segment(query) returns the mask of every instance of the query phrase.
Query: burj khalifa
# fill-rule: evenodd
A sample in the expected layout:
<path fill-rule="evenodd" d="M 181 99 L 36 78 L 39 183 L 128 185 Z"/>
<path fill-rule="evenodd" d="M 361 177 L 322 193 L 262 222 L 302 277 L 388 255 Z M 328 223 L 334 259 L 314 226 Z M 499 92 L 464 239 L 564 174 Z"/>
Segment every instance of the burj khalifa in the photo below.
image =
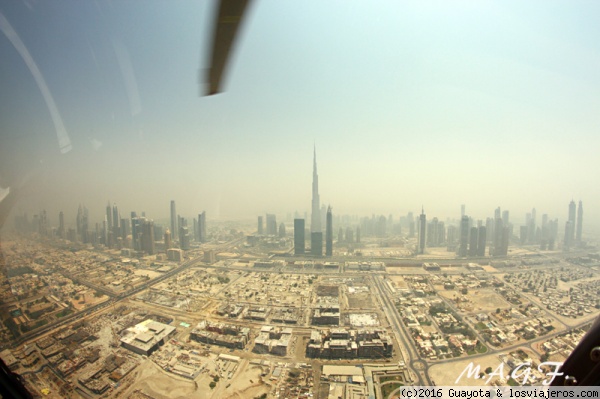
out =
<path fill-rule="evenodd" d="M 313 170 L 312 195 L 312 203 L 311 226 L 311 232 L 322 232 L 321 226 L 320 205 L 320 200 L 318 188 L 318 176 L 317 172 L 316 149 L 316 145 L 314 149 Z"/>

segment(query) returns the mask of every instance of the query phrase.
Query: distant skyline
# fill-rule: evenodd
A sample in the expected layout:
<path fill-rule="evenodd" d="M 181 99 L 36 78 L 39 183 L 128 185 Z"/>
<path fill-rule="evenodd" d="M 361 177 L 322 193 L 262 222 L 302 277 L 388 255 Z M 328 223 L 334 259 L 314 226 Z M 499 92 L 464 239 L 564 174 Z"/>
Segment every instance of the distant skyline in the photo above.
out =
<path fill-rule="evenodd" d="M 600 2 L 482 2 L 314 1 L 291 3 L 268 0 L 253 3 L 227 72 L 222 95 L 199 97 L 198 73 L 206 67 L 214 2 L 44 2 L 32 1 L 0 3 L 0 84 L 0 187 L 22 185 L 26 175 L 30 186 L 22 190 L 13 212 L 47 210 L 51 223 L 58 224 L 58 211 L 64 211 L 66 225 L 72 224 L 80 202 L 89 208 L 92 220 L 99 220 L 108 199 L 122 211 L 146 211 L 150 218 L 169 220 L 170 201 L 175 199 L 178 213 L 190 217 L 205 210 L 208 220 L 254 219 L 259 214 L 311 213 L 312 150 L 315 142 L 319 157 L 319 203 L 332 206 L 334 215 L 417 215 L 423 206 L 428 217 L 460 219 L 460 204 L 466 204 L 466 214 L 477 220 L 492 216 L 496 207 L 510 210 L 510 220 L 523 224 L 526 212 L 536 207 L 539 221 L 544 212 L 564 226 L 570 201 L 584 201 L 584 235 L 600 228 L 600 162 L 596 153 L 600 145 L 600 24 Z M 64 144 L 65 133 L 73 149 L 63 154 Z"/>

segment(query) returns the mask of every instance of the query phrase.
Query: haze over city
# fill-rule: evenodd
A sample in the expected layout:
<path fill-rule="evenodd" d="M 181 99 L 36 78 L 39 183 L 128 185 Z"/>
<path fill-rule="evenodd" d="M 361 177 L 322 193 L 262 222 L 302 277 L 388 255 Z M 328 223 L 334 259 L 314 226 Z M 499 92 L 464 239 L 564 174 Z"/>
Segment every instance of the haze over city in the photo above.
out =
<path fill-rule="evenodd" d="M 114 2 L 110 0 L 23 0 L 0 3 L 0 397 L 7 383 L 28 397 L 63 398 L 326 399 L 395 399 L 420 386 L 428 397 L 476 397 L 548 384 L 588 386 L 598 383 L 600 292 L 600 133 L 600 3 L 531 1 L 309 1 L 246 0 Z M 580 397 L 600 397 L 598 389 Z"/>
<path fill-rule="evenodd" d="M 547 8 L 543 2 L 414 3 L 308 2 L 292 5 L 263 1 L 252 4 L 228 70 L 224 94 L 199 97 L 198 73 L 206 66 L 213 2 L 150 5 L 64 2 L 57 4 L 10 2 L 2 6 L 2 85 L 2 187 L 10 186 L 34 169 L 31 189 L 19 199 L 19 210 L 47 210 L 52 219 L 61 210 L 70 215 L 83 202 L 98 219 L 107 200 L 117 202 L 122 209 L 144 211 L 156 218 L 167 218 L 169 200 L 176 199 L 182 214 L 192 215 L 204 208 L 213 219 L 249 219 L 266 212 L 283 214 L 309 211 L 312 147 L 316 142 L 319 161 L 322 203 L 331 204 L 337 214 L 405 214 L 425 206 L 427 214 L 458 219 L 460 204 L 467 204 L 468 214 L 476 219 L 488 217 L 498 205 L 509 210 L 517 222 L 532 208 L 565 221 L 570 199 L 587 202 L 586 217 L 590 229 L 599 223 L 600 211 L 591 204 L 600 203 L 596 157 L 600 79 L 597 17 L 599 4 L 591 3 L 579 8 L 563 2 Z M 56 128 L 31 68 L 7 36 L 13 29 L 43 76 L 73 149 L 61 155 Z"/>

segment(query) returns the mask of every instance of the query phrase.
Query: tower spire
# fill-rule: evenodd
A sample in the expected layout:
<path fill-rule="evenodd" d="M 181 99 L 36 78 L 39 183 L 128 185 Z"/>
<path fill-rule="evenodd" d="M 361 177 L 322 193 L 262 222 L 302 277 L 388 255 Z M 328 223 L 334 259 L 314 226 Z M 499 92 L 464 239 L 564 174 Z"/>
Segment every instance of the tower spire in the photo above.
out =
<path fill-rule="evenodd" d="M 316 146 L 315 144 L 313 155 L 313 170 L 312 193 L 312 201 L 311 228 L 311 232 L 321 232 L 320 200 L 318 189 L 318 175 L 317 171 L 316 150 Z"/>

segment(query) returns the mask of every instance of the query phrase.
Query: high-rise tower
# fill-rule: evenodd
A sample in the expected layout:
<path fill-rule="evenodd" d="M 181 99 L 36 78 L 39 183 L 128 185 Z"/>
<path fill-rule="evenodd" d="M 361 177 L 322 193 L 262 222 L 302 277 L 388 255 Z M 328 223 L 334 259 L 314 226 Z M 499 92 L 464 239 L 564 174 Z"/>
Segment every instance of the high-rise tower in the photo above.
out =
<path fill-rule="evenodd" d="M 327 209 L 326 220 L 326 253 L 325 251 L 326 256 L 332 256 L 332 246 L 333 238 L 332 215 L 332 210 L 330 205 Z"/>
<path fill-rule="evenodd" d="M 582 201 L 579 201 L 577 212 L 577 216 L 576 235 L 576 241 L 577 243 L 581 243 L 582 237 L 582 228 L 583 212 Z"/>
<path fill-rule="evenodd" d="M 460 227 L 460 240 L 458 256 L 461 257 L 466 257 L 468 252 L 469 225 L 469 217 L 466 215 L 461 218 Z"/>
<path fill-rule="evenodd" d="M 204 211 L 198 215 L 198 233 L 199 241 L 201 242 L 205 242 L 207 241 L 207 237 L 206 216 L 206 212 Z"/>
<path fill-rule="evenodd" d="M 422 207 L 422 212 L 419 217 L 419 242 L 418 253 L 420 254 L 424 254 L 426 239 L 426 215 L 424 214 L 424 210 Z"/>
<path fill-rule="evenodd" d="M 573 242 L 575 237 L 576 215 L 576 205 L 574 201 L 573 200 L 569 203 L 569 207 L 568 220 L 570 223 L 569 238 L 569 242 L 572 243 Z"/>
<path fill-rule="evenodd" d="M 304 219 L 295 218 L 294 221 L 294 251 L 295 255 L 304 255 L 305 251 L 305 223 Z"/>
<path fill-rule="evenodd" d="M 172 239 L 177 239 L 177 218 L 175 202 L 174 200 L 171 200 L 170 206 L 170 210 L 171 228 Z"/>
<path fill-rule="evenodd" d="M 316 151 L 316 147 L 314 148 L 313 167 L 312 195 L 312 201 L 311 228 L 311 232 L 322 232 L 321 226 L 320 209 L 320 199 L 318 189 L 318 175 L 317 170 Z"/>

